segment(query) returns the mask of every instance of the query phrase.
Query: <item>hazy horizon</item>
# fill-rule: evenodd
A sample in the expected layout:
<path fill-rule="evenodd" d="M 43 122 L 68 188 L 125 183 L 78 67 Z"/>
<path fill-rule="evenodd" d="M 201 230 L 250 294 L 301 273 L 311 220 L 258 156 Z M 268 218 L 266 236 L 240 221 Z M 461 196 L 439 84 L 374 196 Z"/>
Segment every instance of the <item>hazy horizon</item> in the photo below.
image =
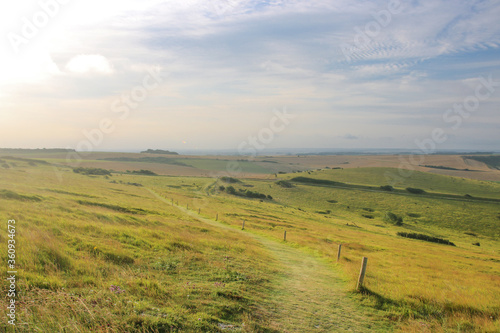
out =
<path fill-rule="evenodd" d="M 228 155 L 253 156 L 269 156 L 292 155 L 401 155 L 452 154 L 495 154 L 500 153 L 500 150 L 490 150 L 458 149 L 438 149 L 431 153 L 417 149 L 393 148 L 300 148 L 296 147 L 286 148 L 281 148 L 268 148 L 257 151 L 253 154 L 244 155 L 237 149 L 182 149 L 159 149 L 165 150 L 182 155 L 198 155 L 202 156 L 207 155 L 221 156 Z M 25 150 L 29 152 L 44 150 L 50 151 L 54 150 L 73 149 L 71 148 L 54 147 L 40 148 L 12 148 L 0 147 L 0 152 L 12 150 Z M 93 153 L 141 153 L 149 149 L 138 149 L 94 150 Z M 80 151 L 75 151 L 83 157 L 88 152 Z"/>
<path fill-rule="evenodd" d="M 440 1 L 405 2 L 401 1 L 241 1 L 237 0 L 215 1 L 190 0 L 181 2 L 157 0 L 137 1 L 76 1 L 49 0 L 5 4 L 1 12 L 0 85 L 0 146 L 13 148 L 58 147 L 97 151 L 160 149 L 192 151 L 215 150 L 233 150 L 242 153 L 289 149 L 384 149 L 421 150 L 425 153 L 447 150 L 498 151 L 500 120 L 498 109 L 500 97 L 500 3 L 493 1 Z"/>

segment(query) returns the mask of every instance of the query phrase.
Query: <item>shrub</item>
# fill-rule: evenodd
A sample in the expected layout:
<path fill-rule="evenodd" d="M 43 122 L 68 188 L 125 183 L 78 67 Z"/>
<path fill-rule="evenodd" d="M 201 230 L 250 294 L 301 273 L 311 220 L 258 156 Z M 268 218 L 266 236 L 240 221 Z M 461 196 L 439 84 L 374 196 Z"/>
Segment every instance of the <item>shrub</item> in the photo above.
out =
<path fill-rule="evenodd" d="M 297 177 L 290 179 L 295 182 L 306 183 L 318 185 L 338 185 L 343 183 L 328 180 L 322 179 L 311 178 L 305 177 Z"/>
<path fill-rule="evenodd" d="M 140 169 L 142 170 L 135 170 L 131 172 L 132 174 L 143 175 L 155 176 L 158 175 L 154 172 L 149 170 Z"/>
<path fill-rule="evenodd" d="M 221 176 L 221 181 L 225 182 L 226 183 L 241 183 L 241 181 L 235 178 L 224 176 L 222 178 Z"/>
<path fill-rule="evenodd" d="M 236 191 L 234 187 L 233 186 L 229 186 L 226 188 L 226 192 L 229 194 L 235 195 L 236 193 Z"/>
<path fill-rule="evenodd" d="M 279 180 L 281 181 L 277 181 L 276 184 L 284 188 L 292 188 L 293 186 L 293 184 L 288 181 L 284 180 Z"/>
<path fill-rule="evenodd" d="M 128 185 L 140 187 L 143 187 L 143 185 L 139 183 L 135 183 L 130 182 L 126 183 Z"/>
<path fill-rule="evenodd" d="M 403 224 L 403 218 L 391 212 L 386 212 L 384 219 L 385 221 L 399 226 Z"/>
<path fill-rule="evenodd" d="M 387 185 L 383 186 L 380 186 L 380 189 L 386 191 L 392 191 L 394 190 L 393 186 Z"/>
<path fill-rule="evenodd" d="M 248 190 L 243 194 L 247 197 L 252 198 L 266 199 L 268 197 L 264 194 L 260 194 L 262 193 L 255 192 Z"/>
<path fill-rule="evenodd" d="M 262 193 L 254 192 L 249 190 L 239 189 L 237 192 L 236 190 L 233 186 L 229 186 L 225 189 L 228 194 L 245 197 L 250 198 L 265 199 L 272 200 L 272 196 L 263 194 Z"/>
<path fill-rule="evenodd" d="M 410 192 L 408 193 L 417 194 L 422 194 L 426 193 L 423 189 L 415 188 L 408 187 L 407 189 L 406 187 L 406 191 Z"/>
<path fill-rule="evenodd" d="M 415 239 L 422 240 L 429 242 L 431 242 L 448 245 L 455 246 L 457 246 L 456 245 L 448 240 L 445 240 L 440 238 L 427 235 L 423 234 L 414 233 L 398 232 L 397 235 L 403 237 Z"/>
<path fill-rule="evenodd" d="M 79 168 L 75 168 L 72 170 L 76 173 L 87 175 L 104 175 L 111 176 L 111 172 L 108 170 L 107 170 L 100 168 L 91 168 L 77 167 Z"/>

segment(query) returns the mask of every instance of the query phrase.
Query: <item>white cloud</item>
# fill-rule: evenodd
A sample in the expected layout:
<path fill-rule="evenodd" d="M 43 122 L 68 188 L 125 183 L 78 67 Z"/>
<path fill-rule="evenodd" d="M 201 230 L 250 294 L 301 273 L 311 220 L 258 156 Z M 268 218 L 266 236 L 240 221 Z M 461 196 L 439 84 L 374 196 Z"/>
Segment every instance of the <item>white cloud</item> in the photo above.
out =
<path fill-rule="evenodd" d="M 388 133 L 417 135 L 424 125 L 432 126 L 448 107 L 473 92 L 475 81 L 461 81 L 467 78 L 476 78 L 489 72 L 498 73 L 494 80 L 500 80 L 498 52 L 500 45 L 500 6 L 496 0 L 456 0 L 452 6 L 446 0 L 428 0 L 405 2 L 403 12 L 394 16 L 390 23 L 347 64 L 338 46 L 354 41 L 356 27 L 364 28 L 367 23 L 374 20 L 372 14 L 386 9 L 390 0 L 313 0 L 309 1 L 295 0 L 248 1 L 242 0 L 123 0 L 90 0 L 85 2 L 70 2 L 51 23 L 51 31 L 45 31 L 26 48 L 25 59 L 9 59 L 0 52 L 1 109 L 22 121 L 30 118 L 25 115 L 37 114 L 47 105 L 46 115 L 69 120 L 60 126 L 75 128 L 90 126 L 104 114 L 111 117 L 110 103 L 139 83 L 150 68 L 160 65 L 166 81 L 133 113 L 133 120 L 120 126 L 116 133 L 125 133 L 114 142 L 128 139 L 126 128 L 138 122 L 155 126 L 136 126 L 131 136 L 142 137 L 145 143 L 150 137 L 163 138 L 162 127 L 168 125 L 190 143 L 214 136 L 214 142 L 227 142 L 227 146 L 251 133 L 249 126 L 258 126 L 267 119 L 266 110 L 288 106 L 303 117 L 294 125 L 303 136 L 305 146 L 315 146 L 320 143 L 318 133 L 348 145 L 362 145 Z M 496 107 L 485 103 L 481 113 L 487 123 Z M 291 130 L 282 136 L 295 142 Z M 21 97 L 30 95 L 30 103 Z"/>
<path fill-rule="evenodd" d="M 113 71 L 112 67 L 110 63 L 106 57 L 99 55 L 86 55 L 84 54 L 73 57 L 66 66 L 66 69 L 70 72 L 81 74 L 87 73 L 106 74 L 111 74 Z"/>

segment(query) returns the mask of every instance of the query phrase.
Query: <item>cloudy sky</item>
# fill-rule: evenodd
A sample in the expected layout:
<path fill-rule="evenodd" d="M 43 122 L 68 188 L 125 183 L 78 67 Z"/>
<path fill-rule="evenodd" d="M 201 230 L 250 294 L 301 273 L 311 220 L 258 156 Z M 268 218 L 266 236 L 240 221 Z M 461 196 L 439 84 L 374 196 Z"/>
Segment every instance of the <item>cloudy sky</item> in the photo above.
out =
<path fill-rule="evenodd" d="M 416 149 L 420 146 L 453 149 L 499 150 L 500 137 L 500 1 L 483 0 L 428 1 L 276 0 L 243 1 L 167 0 L 40 0 L 2 3 L 0 13 L 0 147 L 69 147 L 84 150 L 191 149 L 236 149 L 244 142 L 268 148 L 399 148 Z M 277 112 L 291 114 L 285 121 L 276 117 Z"/>

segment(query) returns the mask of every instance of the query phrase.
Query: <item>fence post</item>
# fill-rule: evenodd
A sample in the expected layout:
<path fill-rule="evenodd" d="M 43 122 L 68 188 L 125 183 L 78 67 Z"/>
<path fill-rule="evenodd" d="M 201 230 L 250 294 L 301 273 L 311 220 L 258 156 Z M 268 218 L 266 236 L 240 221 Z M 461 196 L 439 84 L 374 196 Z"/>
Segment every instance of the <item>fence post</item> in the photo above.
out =
<path fill-rule="evenodd" d="M 286 235 L 287 233 L 285 229 L 284 234 L 284 241 L 286 241 Z"/>
<path fill-rule="evenodd" d="M 362 262 L 360 273 L 356 290 L 360 290 L 363 284 L 366 271 L 368 257 L 363 257 Z"/>
<path fill-rule="evenodd" d="M 245 226 L 245 220 L 243 220 L 242 225 L 242 230 L 244 230 Z"/>
<path fill-rule="evenodd" d="M 218 221 L 218 212 L 216 215 L 216 221 Z"/>
<path fill-rule="evenodd" d="M 341 254 L 342 244 L 339 244 L 338 247 L 337 262 L 339 262 Z"/>
<path fill-rule="evenodd" d="M 189 209 L 189 204 L 187 204 L 186 209 Z"/>
<path fill-rule="evenodd" d="M 199 215 L 201 211 L 201 208 L 199 208 L 198 213 Z"/>
<path fill-rule="evenodd" d="M 171 202 L 172 206 L 174 205 L 174 200 L 173 198 Z"/>

